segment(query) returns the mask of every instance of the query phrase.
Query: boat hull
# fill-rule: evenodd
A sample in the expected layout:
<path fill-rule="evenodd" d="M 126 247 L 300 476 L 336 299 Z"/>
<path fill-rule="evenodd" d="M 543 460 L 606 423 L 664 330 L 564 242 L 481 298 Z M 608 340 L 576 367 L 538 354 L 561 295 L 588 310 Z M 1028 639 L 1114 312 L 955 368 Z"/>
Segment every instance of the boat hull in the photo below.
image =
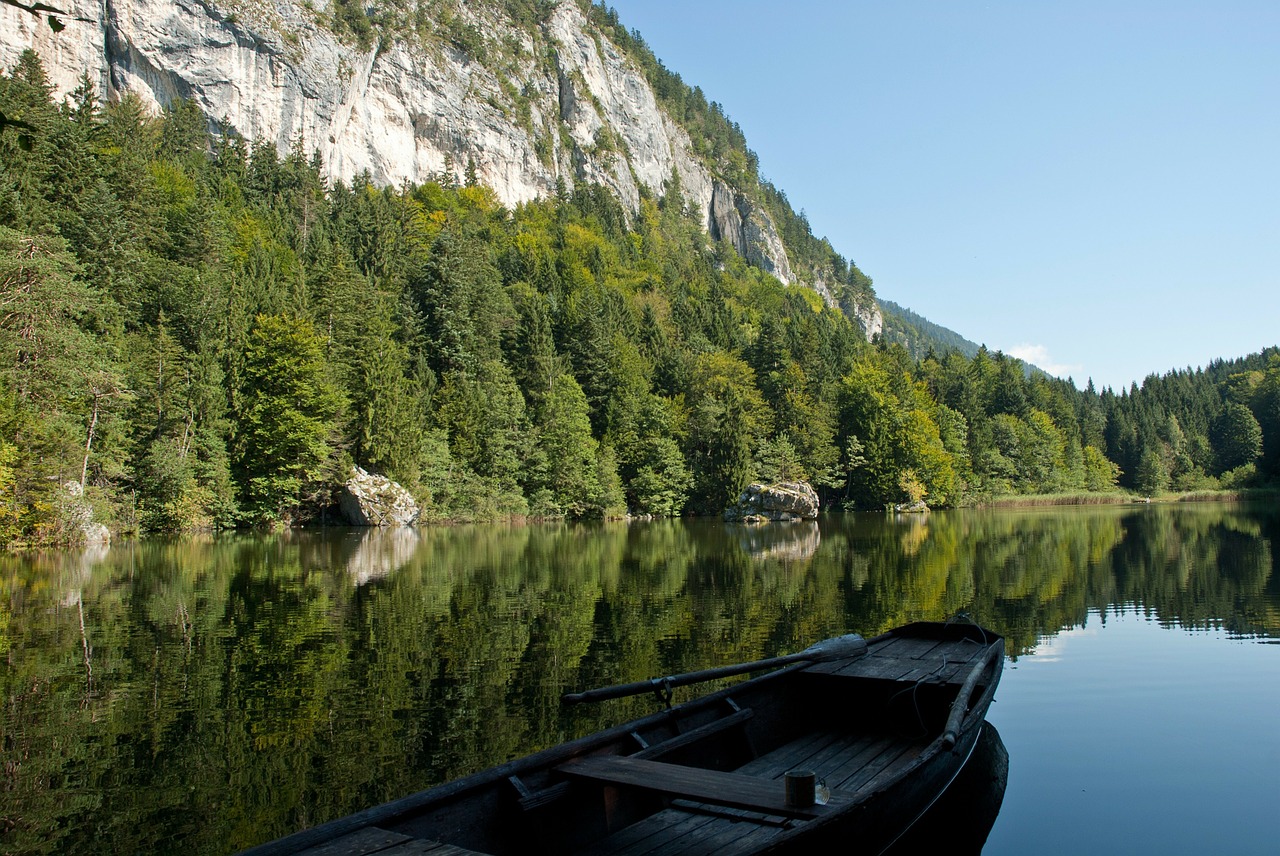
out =
<path fill-rule="evenodd" d="M 1003 639 L 973 625 L 916 623 L 868 640 L 865 655 L 816 663 L 801 662 L 712 693 L 688 703 L 246 851 L 254 856 L 278 856 L 334 846 L 349 837 L 354 849 L 367 850 L 370 836 L 383 835 L 412 849 L 439 842 L 456 848 L 452 853 L 511 854 L 600 854 L 634 852 L 800 853 L 855 844 L 860 852 L 881 853 L 920 817 L 956 777 L 977 741 L 1003 667 Z M 783 774 L 797 768 L 812 769 L 832 790 L 831 802 L 813 808 L 792 806 L 784 800 Z"/>

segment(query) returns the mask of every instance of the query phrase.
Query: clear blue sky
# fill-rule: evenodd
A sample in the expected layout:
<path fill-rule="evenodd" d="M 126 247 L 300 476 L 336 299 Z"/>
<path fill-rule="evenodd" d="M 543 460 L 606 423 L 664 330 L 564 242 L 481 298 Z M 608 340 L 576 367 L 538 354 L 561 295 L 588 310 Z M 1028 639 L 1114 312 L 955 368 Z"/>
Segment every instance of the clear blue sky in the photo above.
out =
<path fill-rule="evenodd" d="M 1250 353 L 1280 342 L 1280 2 L 965 2 L 765 0 L 611 0 L 625 26 L 638 30 L 660 59 L 740 123 L 765 175 L 807 214 L 814 231 L 873 278 L 877 293 L 991 348 L 1028 357 L 1047 370 L 1119 389 L 1150 374 Z"/>

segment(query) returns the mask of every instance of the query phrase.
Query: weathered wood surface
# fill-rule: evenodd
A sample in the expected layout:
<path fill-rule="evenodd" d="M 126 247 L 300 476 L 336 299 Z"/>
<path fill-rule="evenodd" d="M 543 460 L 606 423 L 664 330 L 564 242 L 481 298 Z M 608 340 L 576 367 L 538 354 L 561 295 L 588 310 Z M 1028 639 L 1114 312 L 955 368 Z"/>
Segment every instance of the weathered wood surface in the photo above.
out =
<path fill-rule="evenodd" d="M 559 766 L 557 770 L 567 775 L 613 785 L 641 788 L 672 796 L 788 817 L 815 818 L 836 810 L 837 805 L 799 807 L 786 805 L 781 784 L 770 779 L 739 773 L 717 771 L 621 756 L 590 756 Z"/>
<path fill-rule="evenodd" d="M 929 679 L 939 682 L 959 681 L 968 671 L 967 667 L 975 657 L 985 652 L 986 646 L 969 640 L 953 641 L 925 639 L 899 638 L 873 646 L 869 656 L 855 660 L 841 660 L 809 666 L 808 672 L 855 678 L 872 678 L 908 682 Z"/>
<path fill-rule="evenodd" d="M 366 854 L 378 853 L 403 842 L 412 840 L 410 836 L 374 827 L 367 827 L 303 851 L 301 856 L 362 856 Z"/>
<path fill-rule="evenodd" d="M 700 726 L 651 746 L 647 746 L 630 757 L 642 759 L 655 760 L 678 749 L 703 741 L 712 736 L 739 725 L 743 725 L 755 715 L 750 707 L 732 713 L 704 725 Z"/>
<path fill-rule="evenodd" d="M 668 808 L 613 835 L 586 851 L 588 855 L 619 854 L 634 856 L 651 853 L 680 854 L 714 853 L 718 856 L 752 852 L 779 833 L 811 818 L 780 805 L 784 791 L 782 778 L 786 771 L 801 767 L 814 770 L 832 790 L 832 802 L 820 809 L 831 811 L 850 802 L 850 792 L 872 788 L 918 757 L 928 743 L 875 735 L 849 735 L 830 731 L 810 734 L 751 761 L 731 774 L 697 771 L 720 777 L 735 777 L 719 781 L 752 780 L 768 784 L 773 801 L 769 804 L 720 808 L 728 803 L 719 799 L 701 802 L 678 800 Z M 657 765 L 664 775 L 673 765 Z M 600 759 L 610 764 L 628 759 Z"/>
<path fill-rule="evenodd" d="M 418 856 L 423 853 L 432 856 L 484 856 L 473 851 L 440 842 L 414 838 L 410 836 L 374 827 L 366 827 L 317 846 L 301 851 L 297 856 L 375 856 Z"/>

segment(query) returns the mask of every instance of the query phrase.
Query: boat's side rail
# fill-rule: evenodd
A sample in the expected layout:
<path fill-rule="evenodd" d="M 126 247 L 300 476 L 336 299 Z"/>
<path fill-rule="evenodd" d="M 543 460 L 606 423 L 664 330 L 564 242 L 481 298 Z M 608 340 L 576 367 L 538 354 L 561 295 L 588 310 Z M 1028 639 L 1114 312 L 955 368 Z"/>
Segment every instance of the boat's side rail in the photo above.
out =
<path fill-rule="evenodd" d="M 655 760 L 681 749 L 701 742 L 716 734 L 737 726 L 743 725 L 755 715 L 752 708 L 742 708 L 720 718 L 642 749 L 630 757 Z"/>
<path fill-rule="evenodd" d="M 979 681 L 997 657 L 1003 657 L 1004 649 L 1003 639 L 997 639 L 974 665 L 952 703 L 945 728 L 941 739 L 944 748 L 949 749 L 956 745 L 964 718 L 970 709 L 969 701 Z"/>

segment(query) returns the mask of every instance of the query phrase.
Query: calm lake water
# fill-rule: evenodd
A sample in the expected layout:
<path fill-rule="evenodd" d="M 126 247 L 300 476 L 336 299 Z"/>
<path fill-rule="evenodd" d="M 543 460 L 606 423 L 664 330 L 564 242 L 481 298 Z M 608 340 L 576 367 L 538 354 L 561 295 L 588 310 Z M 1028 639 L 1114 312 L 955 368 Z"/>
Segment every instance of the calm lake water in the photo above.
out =
<path fill-rule="evenodd" d="M 562 710 L 561 692 L 790 652 L 844 631 L 872 634 L 914 619 L 943 619 L 962 611 L 1006 636 L 1010 660 L 990 715 L 1008 753 L 1008 787 L 983 853 L 1275 853 L 1280 801 L 1280 514 L 1274 506 L 1195 505 L 934 513 L 924 517 L 833 515 L 813 524 L 745 528 L 707 520 L 584 526 L 482 526 L 389 532 L 351 530 L 123 543 L 106 550 L 0 556 L 0 693 L 0 853 L 227 853 L 654 710 L 643 697 Z"/>

